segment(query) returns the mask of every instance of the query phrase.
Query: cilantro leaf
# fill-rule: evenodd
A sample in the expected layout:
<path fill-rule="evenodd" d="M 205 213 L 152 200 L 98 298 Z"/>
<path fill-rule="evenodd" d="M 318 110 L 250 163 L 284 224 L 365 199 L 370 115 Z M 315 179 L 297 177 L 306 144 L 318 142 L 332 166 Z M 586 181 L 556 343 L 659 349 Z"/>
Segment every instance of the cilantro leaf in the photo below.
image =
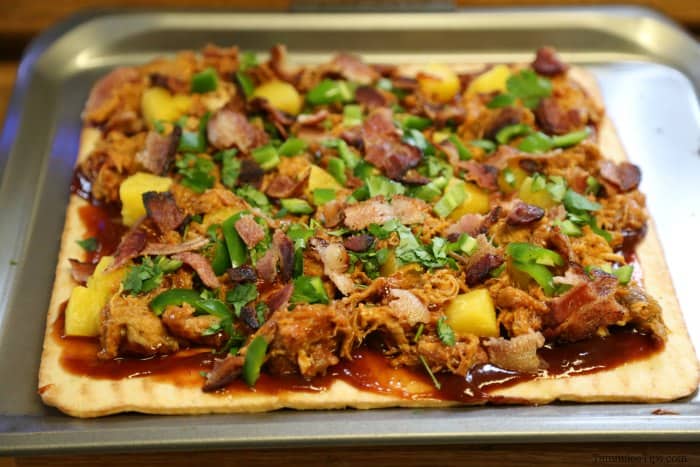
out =
<path fill-rule="evenodd" d="M 441 341 L 446 345 L 450 346 L 454 346 L 456 342 L 455 335 L 454 331 L 447 322 L 446 316 L 441 316 L 438 320 L 437 325 L 437 329 L 438 335 Z"/>
<path fill-rule="evenodd" d="M 291 303 L 310 303 L 308 304 L 319 303 L 326 304 L 330 302 L 323 285 L 321 278 L 317 276 L 307 276 L 303 275 L 294 279 L 294 290 L 291 299 Z"/>
<path fill-rule="evenodd" d="M 202 193 L 207 189 L 213 187 L 215 178 L 211 173 L 216 165 L 211 160 L 205 157 L 201 157 L 191 153 L 184 155 L 182 159 L 176 161 L 176 166 L 179 174 L 183 177 L 181 181 L 182 185 L 186 186 L 197 193 Z"/>
<path fill-rule="evenodd" d="M 221 176 L 223 185 L 230 189 L 234 187 L 240 174 L 241 168 L 241 161 L 235 158 L 237 152 L 236 148 L 220 152 L 222 163 L 222 167 Z"/>
<path fill-rule="evenodd" d="M 244 199 L 255 207 L 260 208 L 264 210 L 269 209 L 270 205 L 269 201 L 266 195 L 248 184 L 242 187 L 235 190 L 236 194 Z"/>
<path fill-rule="evenodd" d="M 532 109 L 536 108 L 542 98 L 549 97 L 552 92 L 552 84 L 550 80 L 536 74 L 533 70 L 526 69 L 508 78 L 507 83 L 507 87 L 509 94 L 516 98 L 520 98 L 525 106 Z"/>
<path fill-rule="evenodd" d="M 164 274 L 175 271 L 182 265 L 182 261 L 169 259 L 159 255 L 155 260 L 147 256 L 143 258 L 142 263 L 131 267 L 128 271 L 122 283 L 124 291 L 134 295 L 141 293 L 145 293 L 155 289 L 161 284 Z"/>
<path fill-rule="evenodd" d="M 226 295 L 226 301 L 234 307 L 235 316 L 239 317 L 243 307 L 258 297 L 258 293 L 256 285 L 253 283 L 244 283 L 238 285 L 232 290 L 229 291 Z"/>
<path fill-rule="evenodd" d="M 98 242 L 96 238 L 94 237 L 90 237 L 82 240 L 77 240 L 76 243 L 87 252 L 92 252 L 96 251 L 98 246 Z"/>

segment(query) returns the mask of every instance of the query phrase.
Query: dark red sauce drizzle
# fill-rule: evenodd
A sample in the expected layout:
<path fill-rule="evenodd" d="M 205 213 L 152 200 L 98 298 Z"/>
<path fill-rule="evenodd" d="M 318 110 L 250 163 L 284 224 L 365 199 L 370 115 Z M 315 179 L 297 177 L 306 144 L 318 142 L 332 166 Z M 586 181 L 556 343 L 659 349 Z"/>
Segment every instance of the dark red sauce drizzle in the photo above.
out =
<path fill-rule="evenodd" d="M 243 381 L 236 381 L 220 392 L 227 394 L 253 391 L 272 395 L 282 391 L 300 391 L 317 392 L 327 390 L 338 378 L 359 389 L 406 399 L 434 399 L 472 403 L 484 402 L 499 403 L 507 400 L 489 395 L 491 391 L 533 379 L 538 376 L 504 369 L 489 364 L 475 365 L 465 377 L 446 373 L 436 375 L 441 389 L 436 388 L 423 368 L 394 368 L 380 351 L 364 346 L 355 351 L 352 360 L 345 360 L 330 369 L 325 376 L 306 379 L 298 375 L 274 376 L 263 372 L 254 388 L 248 388 Z M 97 358 L 99 343 L 97 338 L 64 337 L 63 303 L 59 318 L 53 325 L 53 338 L 59 341 L 62 347 L 61 365 L 69 372 L 94 378 L 118 380 L 146 376 L 168 381 L 177 385 L 202 386 L 204 373 L 211 369 L 215 356 L 209 349 L 187 349 L 171 355 L 142 358 L 118 358 L 104 361 Z M 663 348 L 663 342 L 654 336 L 621 328 L 606 338 L 596 337 L 576 343 L 559 346 L 549 345 L 539 350 L 539 354 L 549 367 L 540 375 L 563 376 L 590 373 L 613 368 L 630 361 L 644 359 Z M 100 245 L 96 251 L 87 254 L 87 260 L 97 262 L 101 256 L 113 254 L 127 228 L 122 225 L 118 206 L 100 204 L 91 198 L 91 183 L 80 171 L 75 170 L 71 191 L 92 203 L 80 208 L 80 217 L 86 228 L 86 237 L 95 237 Z M 629 263 L 635 263 L 635 272 L 641 271 L 633 253 L 628 249 L 625 254 Z"/>
<path fill-rule="evenodd" d="M 263 373 L 254 388 L 249 388 L 239 379 L 221 392 L 226 394 L 253 391 L 266 394 L 273 394 L 283 391 L 296 391 L 317 392 L 327 390 L 338 378 L 356 388 L 406 399 L 434 399 L 472 403 L 479 402 L 507 402 L 503 399 L 491 396 L 488 392 L 532 379 L 538 376 L 504 369 L 488 364 L 474 366 L 465 377 L 446 373 L 436 375 L 441 387 L 437 390 L 423 368 L 394 368 L 380 352 L 364 346 L 354 351 L 353 360 L 345 360 L 330 369 L 325 376 L 307 379 L 297 375 L 276 376 Z M 128 378 L 148 376 L 182 386 L 200 386 L 203 382 L 202 372 L 210 371 L 215 357 L 208 349 L 187 349 L 171 355 L 143 358 L 119 358 L 103 361 L 97 358 L 98 340 L 94 338 L 67 337 L 63 335 L 64 323 L 62 312 L 53 329 L 53 337 L 62 344 L 61 364 L 69 372 L 94 378 L 118 380 Z M 645 358 L 661 349 L 664 344 L 654 336 L 623 329 L 605 338 L 598 337 L 564 346 L 546 346 L 539 353 L 549 366 L 546 375 L 563 376 L 589 373 L 613 368 L 630 361 Z"/>

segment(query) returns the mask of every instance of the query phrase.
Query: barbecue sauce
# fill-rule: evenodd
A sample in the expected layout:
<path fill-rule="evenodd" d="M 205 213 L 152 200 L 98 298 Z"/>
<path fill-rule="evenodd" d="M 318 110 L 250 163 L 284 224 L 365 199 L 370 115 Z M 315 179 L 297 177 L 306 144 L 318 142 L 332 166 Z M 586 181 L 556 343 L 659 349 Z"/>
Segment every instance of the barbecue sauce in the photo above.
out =
<path fill-rule="evenodd" d="M 355 351 L 352 360 L 344 360 L 329 369 L 326 375 L 308 379 L 295 375 L 276 376 L 262 373 L 254 388 L 249 388 L 239 379 L 218 393 L 229 395 L 253 391 L 257 393 L 272 394 L 288 391 L 320 392 L 326 390 L 337 380 L 341 380 L 358 389 L 410 400 L 433 399 L 466 403 L 505 402 L 509 400 L 489 395 L 492 391 L 533 379 L 538 376 L 500 368 L 490 364 L 475 365 L 465 377 L 444 373 L 436 375 L 440 389 L 435 386 L 423 368 L 393 367 L 380 351 L 364 346 Z M 123 357 L 107 360 L 98 360 L 99 341 L 95 338 L 73 337 L 63 336 L 65 303 L 53 327 L 52 338 L 58 340 L 62 346 L 61 365 L 70 373 L 101 379 L 119 380 L 147 376 L 160 381 L 167 381 L 179 386 L 202 386 L 204 374 L 212 368 L 215 356 L 209 349 L 188 349 L 169 355 L 140 358 Z M 631 361 L 646 358 L 663 348 L 663 342 L 654 336 L 621 328 L 608 337 L 595 337 L 584 341 L 558 346 L 546 346 L 539 351 L 539 355 L 549 366 L 540 376 L 570 376 L 610 369 Z"/>
<path fill-rule="evenodd" d="M 500 368 L 490 364 L 480 364 L 472 367 L 465 377 L 444 372 L 436 375 L 439 387 L 434 384 L 424 368 L 393 367 L 389 359 L 382 355 L 381 350 L 364 346 L 355 350 L 352 360 L 344 360 L 327 370 L 326 375 L 307 379 L 299 375 L 273 375 L 262 373 L 254 388 L 250 388 L 240 379 L 218 392 L 226 395 L 251 392 L 273 394 L 286 391 L 320 392 L 328 389 L 337 380 L 341 380 L 358 389 L 410 400 L 433 399 L 469 403 L 497 403 L 511 401 L 489 394 L 495 390 L 543 376 L 563 377 L 611 369 L 631 361 L 647 358 L 663 348 L 663 342 L 655 336 L 627 329 L 619 329 L 607 337 L 594 337 L 584 341 L 558 346 L 548 345 L 538 351 L 539 356 L 547 363 L 547 369 L 539 374 L 526 374 Z M 63 335 L 65 302 L 53 326 L 52 338 L 60 342 L 62 349 L 61 364 L 70 373 L 101 379 L 119 380 L 147 376 L 156 380 L 167 381 L 178 386 L 202 386 L 205 374 L 213 367 L 215 356 L 209 349 L 186 349 L 170 355 L 146 357 L 123 357 L 107 360 L 98 360 L 99 343 L 97 338 L 71 337 Z M 100 204 L 91 198 L 91 182 L 77 169 L 72 184 L 72 192 L 91 202 L 80 208 L 79 215 L 86 229 L 85 237 L 96 237 L 99 246 L 95 252 L 87 252 L 87 261 L 98 262 L 99 258 L 114 252 L 127 228 L 121 224 L 121 218 L 117 204 Z M 627 248 L 624 253 L 629 263 L 637 263 L 632 250 Z M 641 280 L 639 266 L 635 264 L 636 280 Z"/>

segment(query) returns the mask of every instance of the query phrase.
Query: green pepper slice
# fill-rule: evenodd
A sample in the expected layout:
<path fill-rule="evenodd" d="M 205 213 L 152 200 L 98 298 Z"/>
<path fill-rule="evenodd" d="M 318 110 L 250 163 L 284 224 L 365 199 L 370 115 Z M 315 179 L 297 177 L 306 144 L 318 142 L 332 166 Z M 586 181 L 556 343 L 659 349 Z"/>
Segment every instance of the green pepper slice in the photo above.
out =
<path fill-rule="evenodd" d="M 525 124 L 516 124 L 512 125 L 509 125 L 502 128 L 498 131 L 495 138 L 498 143 L 502 144 L 506 144 L 516 137 L 520 136 L 529 135 L 533 131 L 531 127 Z"/>
<path fill-rule="evenodd" d="M 306 201 L 302 199 L 298 198 L 289 198 L 280 200 L 281 206 L 289 212 L 293 214 L 309 214 L 313 212 L 314 208 Z"/>
<path fill-rule="evenodd" d="M 519 242 L 511 242 L 506 248 L 507 253 L 515 262 L 524 263 L 534 263 L 546 266 L 560 266 L 564 264 L 564 260 L 558 253 L 532 244 Z"/>
<path fill-rule="evenodd" d="M 354 90 L 347 81 L 336 81 L 328 79 L 324 79 L 315 87 L 308 92 L 305 99 L 312 105 L 331 104 L 341 102 L 351 102 L 354 98 Z"/>
<path fill-rule="evenodd" d="M 529 275 L 533 279 L 542 287 L 547 296 L 551 296 L 554 292 L 553 274 L 545 266 L 534 263 L 525 263 L 514 261 L 513 266 Z"/>
<path fill-rule="evenodd" d="M 260 371 L 265 358 L 266 350 L 267 352 L 268 343 L 263 336 L 259 335 L 248 345 L 243 366 L 242 375 L 245 382 L 250 386 L 254 386 L 260 375 Z"/>
<path fill-rule="evenodd" d="M 559 148 L 572 146 L 577 144 L 584 140 L 591 134 L 591 130 L 587 127 L 585 129 L 568 133 L 563 135 L 557 136 L 553 136 L 551 140 L 553 147 Z"/>
<path fill-rule="evenodd" d="M 218 83 L 217 71 L 210 67 L 201 72 L 193 75 L 191 83 L 191 92 L 196 93 L 207 93 L 216 90 Z"/>
<path fill-rule="evenodd" d="M 202 153 L 206 151 L 207 147 L 207 142 L 206 131 L 209 118 L 209 113 L 206 113 L 200 120 L 198 131 L 189 131 L 183 129 L 178 146 L 178 152 L 187 152 Z"/>
<path fill-rule="evenodd" d="M 214 248 L 214 252 L 212 262 L 212 268 L 215 274 L 218 276 L 225 273 L 229 266 L 231 261 L 228 252 L 225 242 L 222 240 L 216 240 Z"/>
<path fill-rule="evenodd" d="M 241 218 L 247 211 L 243 211 L 233 215 L 224 221 L 221 226 L 230 259 L 230 263 L 233 268 L 238 267 L 244 264 L 247 259 L 247 250 L 245 244 L 238 233 L 235 228 L 235 222 Z"/>
<path fill-rule="evenodd" d="M 297 155 L 304 151 L 309 145 L 303 140 L 295 137 L 289 137 L 278 149 L 279 156 L 280 155 L 289 157 Z"/>
<path fill-rule="evenodd" d="M 152 311 L 159 317 L 167 307 L 173 305 L 181 305 L 184 303 L 188 303 L 196 308 L 201 299 L 200 294 L 191 289 L 170 289 L 156 296 L 149 304 Z"/>

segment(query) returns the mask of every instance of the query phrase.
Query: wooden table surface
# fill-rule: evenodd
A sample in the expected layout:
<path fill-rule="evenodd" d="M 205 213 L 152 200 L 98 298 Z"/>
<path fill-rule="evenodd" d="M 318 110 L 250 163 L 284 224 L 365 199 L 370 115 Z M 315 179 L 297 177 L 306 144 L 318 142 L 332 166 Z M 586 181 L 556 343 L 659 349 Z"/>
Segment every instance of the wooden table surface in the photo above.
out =
<path fill-rule="evenodd" d="M 455 465 L 504 466 L 565 465 L 569 466 L 592 465 L 700 465 L 700 443 L 617 443 L 611 439 L 609 443 L 583 444 L 494 445 L 418 446 L 220 451 L 175 453 L 142 453 L 46 456 L 7 458 L 0 458 L 0 467 L 53 465 L 58 466 L 166 466 L 170 467 L 204 465 L 264 466 L 269 465 L 314 467 L 331 465 L 338 466 L 376 465 L 401 467 Z M 211 7 L 271 9 L 288 9 L 290 0 L 145 0 L 61 0 L 53 1 L 31 0 L 0 0 L 0 122 L 4 121 L 4 116 L 12 90 L 21 53 L 31 39 L 50 25 L 81 9 L 100 7 Z M 700 37 L 700 0 L 619 0 L 615 3 L 642 4 L 656 8 L 685 25 L 696 37 Z M 596 5 L 610 2 L 599 0 L 568 2 L 552 0 L 457 0 L 457 4 L 479 6 L 577 3 Z M 327 4 L 330 0 L 316 0 L 315 4 Z"/>

